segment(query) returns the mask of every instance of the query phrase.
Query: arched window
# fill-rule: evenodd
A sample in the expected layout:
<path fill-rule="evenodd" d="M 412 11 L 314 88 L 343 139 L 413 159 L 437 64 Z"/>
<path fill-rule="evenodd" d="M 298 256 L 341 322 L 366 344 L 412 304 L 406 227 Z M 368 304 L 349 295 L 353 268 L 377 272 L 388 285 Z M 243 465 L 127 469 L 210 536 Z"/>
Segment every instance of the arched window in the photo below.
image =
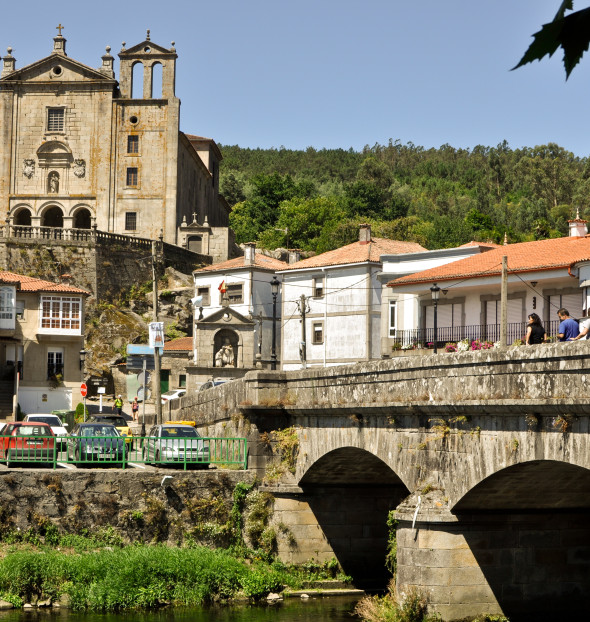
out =
<path fill-rule="evenodd" d="M 52 206 L 45 210 L 42 216 L 41 226 L 46 227 L 63 228 L 63 213 L 60 207 L 56 206 Z"/>
<path fill-rule="evenodd" d="M 139 99 L 143 98 L 143 74 L 144 68 L 142 62 L 136 62 L 132 68 L 131 93 L 131 98 L 135 99 Z"/>
<path fill-rule="evenodd" d="M 31 226 L 31 211 L 27 208 L 22 208 L 15 214 L 14 221 L 14 225 L 19 226 Z"/>
<path fill-rule="evenodd" d="M 77 211 L 74 216 L 73 224 L 73 228 L 78 229 L 91 229 L 91 214 L 89 210 L 85 208 L 82 208 Z"/>
<path fill-rule="evenodd" d="M 163 68 L 161 63 L 157 62 L 152 65 L 151 72 L 151 97 L 159 99 L 162 98 L 162 88 L 163 72 Z"/>

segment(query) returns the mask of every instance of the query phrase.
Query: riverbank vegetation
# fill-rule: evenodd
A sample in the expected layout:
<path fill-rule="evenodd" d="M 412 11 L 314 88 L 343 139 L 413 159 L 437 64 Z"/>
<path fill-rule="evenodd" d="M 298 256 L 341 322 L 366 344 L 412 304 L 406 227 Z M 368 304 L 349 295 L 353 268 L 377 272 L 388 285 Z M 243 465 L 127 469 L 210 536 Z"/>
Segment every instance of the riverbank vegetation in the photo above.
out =
<path fill-rule="evenodd" d="M 506 234 L 510 243 L 567 235 L 567 220 L 576 217 L 576 209 L 586 220 L 590 215 L 590 159 L 577 157 L 555 143 L 512 150 L 506 141 L 494 147 L 477 146 L 470 150 L 443 145 L 437 149 L 426 149 L 416 145 L 390 141 L 388 145 L 367 146 L 360 152 L 340 149 L 304 150 L 242 148 L 238 146 L 222 146 L 223 158 L 220 175 L 220 189 L 232 207 L 230 219 L 238 243 L 256 241 L 264 248 L 288 247 L 317 252 L 323 252 L 357 240 L 359 222 L 370 222 L 375 236 L 415 241 L 430 249 L 456 246 L 474 240 L 502 243 Z"/>
<path fill-rule="evenodd" d="M 262 560 L 252 552 L 244 551 L 213 549 L 201 546 L 179 548 L 162 545 L 108 545 L 95 538 L 71 536 L 59 540 L 60 546 L 22 544 L 5 545 L 4 553 L 0 560 L 0 599 L 19 607 L 26 603 L 58 603 L 76 610 L 113 611 L 174 605 L 197 605 L 237 599 L 256 601 L 273 592 L 279 592 L 286 588 L 300 589 L 310 581 L 335 577 L 338 565 L 328 562 L 323 564 L 312 562 L 302 566 L 290 566 L 276 560 Z"/>

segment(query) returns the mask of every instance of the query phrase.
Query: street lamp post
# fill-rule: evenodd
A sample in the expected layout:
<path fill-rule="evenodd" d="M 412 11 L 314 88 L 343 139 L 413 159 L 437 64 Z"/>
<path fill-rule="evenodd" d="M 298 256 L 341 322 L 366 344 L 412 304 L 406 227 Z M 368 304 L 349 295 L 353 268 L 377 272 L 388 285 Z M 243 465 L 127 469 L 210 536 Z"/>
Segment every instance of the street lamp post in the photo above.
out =
<path fill-rule="evenodd" d="M 82 348 L 79 353 L 80 366 L 81 374 L 81 379 L 84 383 L 85 371 L 85 363 L 87 352 Z M 83 406 L 84 410 L 83 417 L 83 421 L 86 421 L 86 394 L 83 397 Z"/>
<path fill-rule="evenodd" d="M 273 301 L 272 337 L 271 356 L 271 370 L 276 370 L 277 361 L 276 348 L 276 309 L 277 297 L 280 290 L 280 283 L 275 274 L 270 282 Z"/>
<path fill-rule="evenodd" d="M 433 340 L 434 350 L 434 354 L 437 354 L 438 327 L 437 326 L 437 305 L 440 293 L 440 289 L 435 282 L 430 289 L 434 307 L 434 318 L 433 325 L 434 333 Z"/>

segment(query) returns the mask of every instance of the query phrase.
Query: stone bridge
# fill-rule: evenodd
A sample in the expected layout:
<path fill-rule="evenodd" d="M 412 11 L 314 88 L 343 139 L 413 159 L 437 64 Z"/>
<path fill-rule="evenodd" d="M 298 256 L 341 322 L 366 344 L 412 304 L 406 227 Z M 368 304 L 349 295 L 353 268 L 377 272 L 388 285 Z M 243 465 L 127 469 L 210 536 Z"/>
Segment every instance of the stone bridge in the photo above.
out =
<path fill-rule="evenodd" d="M 250 445 L 250 468 L 255 469 L 274 498 L 274 521 L 289 527 L 291 538 L 279 541 L 279 552 L 286 560 L 323 559 L 335 556 L 359 585 L 384 586 L 386 579 L 387 518 L 390 510 L 397 510 L 397 588 L 418 587 L 446 620 L 486 613 L 503 613 L 513 619 L 554 619 L 588 610 L 586 595 L 590 590 L 590 401 L 590 341 L 394 359 L 356 365 L 289 372 L 251 372 L 244 378 L 186 399 L 174 418 L 194 419 L 206 434 L 247 434 Z"/>

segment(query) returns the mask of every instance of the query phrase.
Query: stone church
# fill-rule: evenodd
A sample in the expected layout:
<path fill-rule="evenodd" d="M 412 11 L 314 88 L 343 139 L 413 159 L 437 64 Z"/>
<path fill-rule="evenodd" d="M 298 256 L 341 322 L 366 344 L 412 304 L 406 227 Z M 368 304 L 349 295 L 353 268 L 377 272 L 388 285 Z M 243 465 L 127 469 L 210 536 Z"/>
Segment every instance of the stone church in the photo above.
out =
<path fill-rule="evenodd" d="M 0 80 L 0 224 L 9 227 L 8 236 L 24 231 L 32 237 L 45 237 L 45 228 L 71 230 L 64 238 L 75 239 L 76 231 L 96 227 L 99 231 L 153 239 L 162 235 L 164 241 L 212 257 L 214 262 L 227 259 L 234 245 L 231 231 L 228 226 L 229 206 L 219 192 L 219 166 L 222 156 L 214 140 L 179 132 L 180 100 L 175 94 L 176 52 L 173 42 L 169 49 L 151 42 L 149 31 L 143 42 L 120 51 L 119 81 L 115 79 L 114 58 L 107 46 L 100 68 L 94 69 L 68 57 L 61 24 L 50 55 L 17 70 L 11 47 L 4 57 Z"/>

